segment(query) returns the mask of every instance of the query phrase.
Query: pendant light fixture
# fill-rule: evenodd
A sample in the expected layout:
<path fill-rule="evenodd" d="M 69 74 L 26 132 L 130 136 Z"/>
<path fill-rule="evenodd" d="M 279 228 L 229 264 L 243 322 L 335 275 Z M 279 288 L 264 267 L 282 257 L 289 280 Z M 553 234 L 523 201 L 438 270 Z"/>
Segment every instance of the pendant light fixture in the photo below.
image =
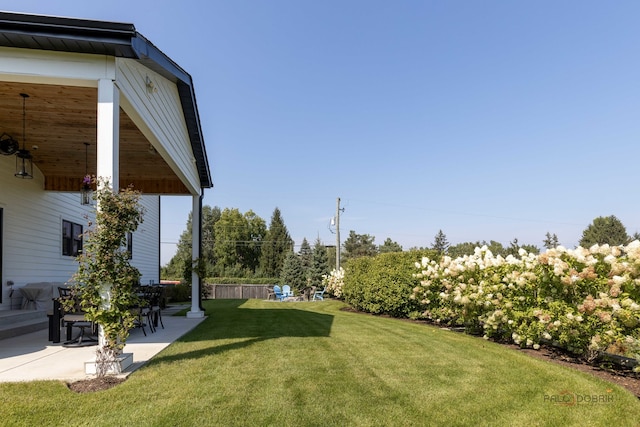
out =
<path fill-rule="evenodd" d="M 16 153 L 16 171 L 14 176 L 24 179 L 33 179 L 33 167 L 32 156 L 29 150 L 26 149 L 26 99 L 30 96 L 25 93 L 19 93 L 23 98 L 23 134 L 22 149 L 19 149 Z"/>
<path fill-rule="evenodd" d="M 89 143 L 84 141 L 85 149 L 85 175 L 82 182 L 81 191 L 81 205 L 87 205 L 91 204 L 92 189 L 91 184 L 91 177 L 88 173 L 88 149 Z"/>

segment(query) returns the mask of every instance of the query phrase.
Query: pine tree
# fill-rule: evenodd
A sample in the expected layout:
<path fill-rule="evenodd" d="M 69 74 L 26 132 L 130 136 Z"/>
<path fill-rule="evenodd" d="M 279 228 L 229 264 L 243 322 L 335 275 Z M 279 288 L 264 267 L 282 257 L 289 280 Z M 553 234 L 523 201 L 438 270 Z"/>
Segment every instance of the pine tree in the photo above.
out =
<path fill-rule="evenodd" d="M 441 229 L 440 231 L 436 234 L 434 242 L 432 246 L 432 249 L 436 251 L 440 254 L 446 254 L 449 247 L 449 243 L 447 240 L 446 236 Z"/>
<path fill-rule="evenodd" d="M 303 270 L 307 276 L 311 266 L 312 262 L 312 250 L 306 238 L 303 239 L 299 252 L 300 257 Z"/>
<path fill-rule="evenodd" d="M 291 251 L 294 243 L 290 236 L 281 216 L 280 210 L 276 207 L 272 215 L 269 228 L 263 241 L 261 253 L 260 264 L 261 271 L 264 277 L 278 277 L 283 267 L 286 254 Z"/>
<path fill-rule="evenodd" d="M 343 258 L 346 259 L 356 258 L 366 256 L 375 256 L 378 252 L 378 248 L 374 243 L 375 237 L 368 234 L 357 234 L 354 230 L 350 230 L 349 235 L 343 244 Z"/>
<path fill-rule="evenodd" d="M 555 233 L 552 235 L 548 232 L 547 232 L 543 241 L 543 244 L 545 248 L 550 249 L 555 248 L 560 245 L 557 235 Z"/>
<path fill-rule="evenodd" d="M 612 246 L 625 244 L 629 241 L 629 237 L 624 226 L 620 220 L 613 215 L 606 217 L 596 217 L 593 221 L 583 232 L 579 245 L 584 248 L 588 248 L 595 244 L 608 244 Z"/>
<path fill-rule="evenodd" d="M 396 242 L 391 240 L 391 238 L 387 238 L 382 245 L 381 244 L 378 248 L 379 253 L 401 252 L 403 251 L 403 249 L 401 245 Z"/>
<path fill-rule="evenodd" d="M 299 255 L 292 251 L 290 251 L 286 254 L 280 278 L 281 285 L 288 285 L 297 290 L 299 295 L 306 287 L 306 276 L 303 270 L 301 259 Z"/>
<path fill-rule="evenodd" d="M 328 254 L 325 246 L 324 246 L 319 238 L 317 238 L 312 253 L 312 261 L 308 277 L 310 286 L 320 286 L 321 284 L 323 275 L 329 274 Z"/>

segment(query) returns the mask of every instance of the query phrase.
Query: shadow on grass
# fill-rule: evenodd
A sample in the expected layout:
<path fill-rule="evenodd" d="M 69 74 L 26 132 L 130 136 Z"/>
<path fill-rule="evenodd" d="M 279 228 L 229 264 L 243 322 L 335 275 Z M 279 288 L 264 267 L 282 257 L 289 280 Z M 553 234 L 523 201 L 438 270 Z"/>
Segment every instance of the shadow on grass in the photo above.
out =
<path fill-rule="evenodd" d="M 225 352 L 244 348 L 265 340 L 284 337 L 329 337 L 333 321 L 333 316 L 326 314 L 295 308 L 295 303 L 268 303 L 274 304 L 274 308 L 255 307 L 241 307 L 249 300 L 243 299 L 235 300 L 209 300 L 204 302 L 206 311 L 208 315 L 207 319 L 183 337 L 176 341 L 184 343 L 195 342 L 207 342 L 211 344 L 199 349 L 177 354 L 158 355 L 150 361 L 149 366 L 156 364 L 188 359 L 195 359 Z M 233 342 L 216 343 L 216 341 L 224 341 L 229 339 L 238 340 Z"/>

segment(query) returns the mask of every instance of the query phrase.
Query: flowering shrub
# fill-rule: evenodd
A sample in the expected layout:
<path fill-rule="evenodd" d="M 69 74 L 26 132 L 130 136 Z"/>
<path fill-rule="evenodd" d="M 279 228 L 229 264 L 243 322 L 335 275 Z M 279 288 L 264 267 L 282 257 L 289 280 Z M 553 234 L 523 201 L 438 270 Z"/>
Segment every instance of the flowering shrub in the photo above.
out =
<path fill-rule="evenodd" d="M 138 301 L 132 287 L 140 281 L 140 272 L 130 264 L 129 255 L 126 251 L 126 234 L 135 231 L 139 224 L 143 222 L 144 208 L 139 205 L 140 193 L 129 188 L 114 192 L 108 180 L 99 178 L 96 196 L 95 218 L 84 235 L 85 239 L 82 253 L 77 257 L 78 269 L 73 278 L 73 292 L 77 295 L 87 319 L 99 325 L 101 338 L 96 354 L 98 376 L 104 376 L 125 345 L 130 330 L 134 325 L 135 315 L 130 308 Z M 65 301 L 68 306 L 74 301 Z"/>
<path fill-rule="evenodd" d="M 595 245 L 588 249 L 579 247 L 573 250 L 557 247 L 539 255 L 520 250 L 519 257 L 494 256 L 486 247 L 476 248 L 474 254 L 455 259 L 445 256 L 438 261 L 426 257 L 415 266 L 421 271 L 414 275 L 421 283 L 413 289 L 411 297 L 420 304 L 423 318 L 445 325 L 462 325 L 469 329 L 483 330 L 485 337 L 511 341 L 524 347 L 538 348 L 541 342 L 548 342 L 590 359 L 605 351 L 640 358 L 640 241 L 635 241 L 626 246 Z"/>
<path fill-rule="evenodd" d="M 322 276 L 322 284 L 326 292 L 338 298 L 342 297 L 342 290 L 344 283 L 344 270 L 341 266 L 339 271 L 334 268 L 327 276 L 326 274 Z"/>

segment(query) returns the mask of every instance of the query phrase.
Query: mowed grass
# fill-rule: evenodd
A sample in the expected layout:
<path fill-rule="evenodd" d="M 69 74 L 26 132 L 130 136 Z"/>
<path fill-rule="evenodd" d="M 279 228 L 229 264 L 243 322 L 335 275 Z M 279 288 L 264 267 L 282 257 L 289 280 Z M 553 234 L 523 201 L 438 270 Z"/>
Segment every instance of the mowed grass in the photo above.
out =
<path fill-rule="evenodd" d="M 626 390 L 583 373 L 545 362 L 485 340 L 421 324 L 342 311 L 344 304 L 336 301 L 284 303 L 255 300 L 217 300 L 204 302 L 208 317 L 199 327 L 166 349 L 122 384 L 110 390 L 88 394 L 74 394 L 62 382 L 41 382 L 0 385 L 0 421 L 5 426 L 306 426 L 560 426 L 639 426 L 640 401 Z"/>

